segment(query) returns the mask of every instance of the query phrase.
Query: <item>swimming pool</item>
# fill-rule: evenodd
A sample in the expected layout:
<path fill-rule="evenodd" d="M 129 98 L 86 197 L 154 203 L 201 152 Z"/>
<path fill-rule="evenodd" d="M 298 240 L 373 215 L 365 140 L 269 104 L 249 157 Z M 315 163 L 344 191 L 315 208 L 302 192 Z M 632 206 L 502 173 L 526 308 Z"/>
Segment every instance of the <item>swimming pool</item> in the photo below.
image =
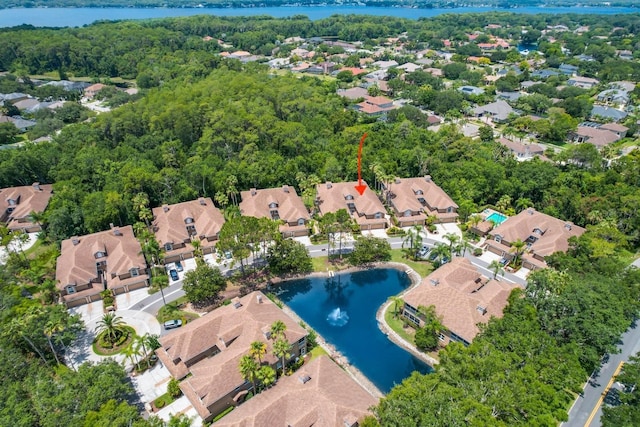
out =
<path fill-rule="evenodd" d="M 507 219 L 508 217 L 502 214 L 497 212 L 492 212 L 485 220 L 493 222 L 497 225 L 499 225 Z"/>

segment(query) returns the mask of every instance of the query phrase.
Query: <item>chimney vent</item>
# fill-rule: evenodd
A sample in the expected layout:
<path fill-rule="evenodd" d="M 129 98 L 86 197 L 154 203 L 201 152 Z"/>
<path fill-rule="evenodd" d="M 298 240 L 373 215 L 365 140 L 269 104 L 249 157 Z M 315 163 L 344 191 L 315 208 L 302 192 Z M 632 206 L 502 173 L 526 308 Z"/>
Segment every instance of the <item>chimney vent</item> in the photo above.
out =
<path fill-rule="evenodd" d="M 198 200 L 200 204 L 200 205 L 205 206 L 206 204 L 205 198 L 201 197 Z"/>
<path fill-rule="evenodd" d="M 258 293 L 257 298 L 257 302 L 261 304 L 262 302 L 262 295 L 259 295 Z"/>
<path fill-rule="evenodd" d="M 289 186 L 287 185 L 283 185 L 282 190 L 283 188 L 283 192 L 288 193 L 289 193 Z"/>
<path fill-rule="evenodd" d="M 165 211 L 165 213 L 169 211 L 169 206 L 167 204 L 163 204 L 162 207 L 164 213 Z"/>
<path fill-rule="evenodd" d="M 326 188 L 329 189 L 333 188 L 332 187 L 332 183 L 331 182 L 327 182 L 326 184 Z"/>
<path fill-rule="evenodd" d="M 431 176 L 429 175 L 425 175 L 424 179 L 425 179 L 426 182 L 431 182 L 432 180 Z"/>
<path fill-rule="evenodd" d="M 122 232 L 120 231 L 119 227 L 113 227 L 113 232 L 114 236 L 122 236 Z"/>
<path fill-rule="evenodd" d="M 72 244 L 75 246 L 79 244 L 80 242 L 79 237 L 75 236 L 71 238 Z"/>
<path fill-rule="evenodd" d="M 257 190 L 255 188 L 251 188 L 250 191 L 251 196 L 255 196 L 257 194 Z"/>
<path fill-rule="evenodd" d="M 33 188 L 37 191 L 41 191 L 40 183 L 38 182 L 34 182 L 32 185 Z"/>
<path fill-rule="evenodd" d="M 401 183 L 401 179 L 398 177 L 396 177 L 394 181 L 396 183 L 394 184 L 399 184 Z"/>

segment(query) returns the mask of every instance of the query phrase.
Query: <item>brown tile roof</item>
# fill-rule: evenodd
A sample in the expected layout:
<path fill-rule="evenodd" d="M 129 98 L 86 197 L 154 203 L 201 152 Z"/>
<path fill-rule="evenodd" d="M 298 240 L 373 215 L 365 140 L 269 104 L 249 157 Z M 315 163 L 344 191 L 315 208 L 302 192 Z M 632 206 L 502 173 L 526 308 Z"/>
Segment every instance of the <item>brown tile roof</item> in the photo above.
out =
<path fill-rule="evenodd" d="M 596 128 L 587 126 L 579 126 L 575 133 L 581 137 L 586 138 L 586 142 L 590 143 L 600 148 L 604 146 L 608 145 L 619 140 L 621 138 L 617 134 L 609 130 Z"/>
<path fill-rule="evenodd" d="M 614 132 L 626 133 L 629 129 L 629 128 L 620 124 L 616 123 L 605 123 L 600 126 L 600 129 L 608 130 Z"/>
<path fill-rule="evenodd" d="M 565 252 L 568 248 L 568 239 L 573 236 L 580 236 L 586 231 L 584 228 L 577 226 L 570 222 L 559 219 L 543 213 L 539 212 L 532 208 L 529 208 L 522 211 L 514 217 L 510 217 L 505 221 L 491 231 L 491 237 L 500 236 L 502 241 L 509 245 L 519 239 L 524 242 L 531 236 L 538 239 L 530 245 L 529 252 L 536 254 L 541 257 L 547 256 L 559 251 Z M 496 240 L 488 240 L 486 244 L 498 247 Z M 537 234 L 535 230 L 539 230 L 541 234 Z"/>
<path fill-rule="evenodd" d="M 133 229 L 131 225 L 123 227 L 115 227 L 109 230 L 64 240 L 61 244 L 61 255 L 57 258 L 56 273 L 57 289 L 64 290 L 67 285 L 82 285 L 98 281 L 96 262 L 106 261 L 105 273 L 102 275 L 109 289 L 114 289 L 147 280 L 148 276 L 145 274 L 146 264 L 138 241 L 134 236 Z M 120 275 L 127 275 L 132 268 L 137 268 L 139 272 L 138 276 L 120 279 Z M 77 299 L 78 293 L 66 295 L 64 299 Z M 97 252 L 103 252 L 106 256 L 96 257 Z"/>
<path fill-rule="evenodd" d="M 272 349 L 272 341 L 264 334 L 275 320 L 282 320 L 286 325 L 286 336 L 289 342 L 294 344 L 308 333 L 260 292 L 256 291 L 217 309 L 160 339 L 162 347 L 156 351 L 158 355 L 173 376 L 179 379 L 183 378 L 189 373 L 193 374 L 181 383 L 181 388 L 201 402 L 206 413 L 199 413 L 206 419 L 209 415 L 207 408 L 235 388 L 244 383 L 238 369 L 240 358 L 247 353 L 253 340 L 267 342 L 267 352 L 262 360 L 271 363 L 276 362 Z M 215 348 L 220 352 L 209 358 Z M 198 409 L 198 404 L 191 399 L 194 408 Z"/>
<path fill-rule="evenodd" d="M 479 332 L 478 323 L 487 323 L 491 317 L 502 317 L 502 313 L 507 304 L 508 297 L 513 287 L 505 283 L 483 277 L 466 258 L 458 257 L 439 268 L 424 279 L 420 285 L 405 294 L 404 301 L 416 309 L 420 306 L 435 306 L 437 315 L 442 316 L 444 326 L 470 343 Z"/>
<path fill-rule="evenodd" d="M 506 138 L 502 137 L 499 139 L 499 143 L 509 149 L 512 153 L 524 155 L 540 155 L 544 153 L 544 148 L 537 144 L 524 144 L 520 142 L 513 141 Z"/>
<path fill-rule="evenodd" d="M 434 215 L 439 218 L 450 217 L 452 216 L 457 217 L 455 210 L 458 206 L 439 186 L 432 181 L 431 177 L 427 175 L 426 177 L 403 178 L 397 178 L 394 183 L 390 185 L 391 197 L 391 203 L 397 214 L 401 216 L 406 211 L 418 212 L 422 211 L 429 215 Z M 438 210 L 446 210 L 450 207 L 453 208 L 453 212 L 443 212 L 439 213 Z M 426 205 L 423 206 L 418 198 L 424 198 Z"/>
<path fill-rule="evenodd" d="M 243 191 L 241 193 L 241 202 L 239 206 L 242 215 L 251 216 L 259 218 L 264 217 L 272 219 L 271 211 L 276 210 L 280 219 L 284 220 L 287 224 L 281 225 L 280 230 L 285 233 L 290 227 L 291 223 L 294 227 L 299 225 L 297 221 L 302 220 L 306 223 L 310 220 L 310 216 L 301 197 L 297 195 L 295 188 L 285 185 L 283 187 L 277 188 Z"/>
<path fill-rule="evenodd" d="M 374 192 L 368 186 L 361 196 L 355 188 L 358 182 L 350 182 L 334 183 L 329 182 L 317 185 L 317 194 L 316 201 L 321 214 L 323 215 L 330 212 L 336 212 L 341 209 L 345 209 L 349 212 L 348 202 L 355 204 L 355 210 L 352 215 L 358 224 L 363 225 L 371 223 L 373 221 L 377 223 L 386 222 L 384 218 L 386 210 Z M 381 218 L 374 218 L 376 214 L 380 214 Z M 363 179 L 362 184 L 367 185 Z M 372 217 L 367 220 L 367 216 Z"/>
<path fill-rule="evenodd" d="M 32 211 L 33 212 L 41 213 L 45 210 L 53 193 L 52 185 L 46 185 L 35 183 L 30 186 L 13 187 L 0 189 L 0 220 L 7 223 L 8 228 L 12 230 L 25 229 L 35 225 L 28 219 Z M 14 208 L 11 213 L 6 212 L 9 208 Z"/>
<path fill-rule="evenodd" d="M 186 227 L 188 218 L 194 219 L 191 225 L 195 225 L 196 235 L 202 240 L 207 238 L 213 240 L 217 239 L 218 234 L 224 222 L 224 218 L 219 209 L 215 207 L 211 198 L 200 198 L 196 200 L 153 208 L 154 221 L 153 226 L 156 237 L 161 246 L 167 243 L 190 242 L 190 237 Z"/>
<path fill-rule="evenodd" d="M 351 377 L 326 356 L 321 356 L 306 364 L 291 376 L 281 378 L 276 386 L 258 395 L 235 409 L 216 423 L 216 426 L 255 427 L 293 426 L 336 427 L 354 426 L 355 422 L 370 414 L 368 409 L 379 402 L 355 382 Z M 306 383 L 302 380 L 306 375 L 310 378 Z"/>

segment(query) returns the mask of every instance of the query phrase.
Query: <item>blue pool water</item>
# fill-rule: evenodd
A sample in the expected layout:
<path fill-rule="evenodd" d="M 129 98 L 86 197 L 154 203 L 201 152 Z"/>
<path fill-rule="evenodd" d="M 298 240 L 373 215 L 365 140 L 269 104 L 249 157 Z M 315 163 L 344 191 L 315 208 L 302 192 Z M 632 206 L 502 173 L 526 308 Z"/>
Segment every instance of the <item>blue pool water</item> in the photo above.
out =
<path fill-rule="evenodd" d="M 393 343 L 379 330 L 375 316 L 378 309 L 390 296 L 397 294 L 411 285 L 406 273 L 393 269 L 373 269 L 349 274 L 339 274 L 331 278 L 310 278 L 285 282 L 275 289 L 279 298 L 341 353 L 375 385 L 386 394 L 394 385 L 399 383 L 414 371 L 425 373 L 431 372 L 431 368 L 426 364 Z"/>
<path fill-rule="evenodd" d="M 495 212 L 493 212 L 487 217 L 487 221 L 492 221 L 497 225 L 499 225 L 507 219 L 507 216 L 503 215 L 503 214 Z"/>

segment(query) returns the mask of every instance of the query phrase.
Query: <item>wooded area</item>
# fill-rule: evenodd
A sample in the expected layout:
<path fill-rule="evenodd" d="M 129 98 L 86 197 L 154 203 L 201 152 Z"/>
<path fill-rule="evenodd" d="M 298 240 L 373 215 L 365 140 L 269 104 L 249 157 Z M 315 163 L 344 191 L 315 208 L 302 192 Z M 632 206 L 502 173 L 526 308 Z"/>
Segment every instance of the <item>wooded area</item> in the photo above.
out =
<path fill-rule="evenodd" d="M 194 199 L 199 196 L 211 197 L 223 208 L 236 204 L 240 190 L 292 185 L 304 196 L 315 182 L 356 180 L 358 141 L 364 132 L 368 134 L 363 156 L 362 178 L 376 186 L 376 166 L 395 178 L 429 175 L 457 202 L 462 220 L 490 204 L 519 211 L 529 206 L 588 228 L 587 234 L 573 241 L 568 254 L 556 254 L 548 261 L 553 269 L 532 273 L 527 290 L 514 294 L 503 319 L 492 321 L 468 348 L 452 343 L 441 354 L 441 362 L 433 375 L 415 374 L 393 390 L 375 410 L 381 426 L 438 425 L 557 425 L 604 352 L 612 350 L 617 339 L 637 314 L 640 295 L 640 272 L 625 268 L 640 244 L 640 151 L 636 150 L 608 165 L 599 152 L 570 150 L 565 164 L 537 160 L 518 162 L 490 137 L 483 141 L 464 137 L 455 127 L 445 125 L 436 133 L 410 119 L 412 110 L 403 110 L 386 122 L 363 119 L 335 94 L 339 81 L 269 73 L 265 65 L 219 58 L 220 45 L 201 40 L 206 35 L 220 37 L 222 33 L 238 48 L 271 51 L 277 40 L 292 36 L 332 35 L 349 40 L 370 40 L 407 31 L 419 44 L 446 37 L 462 37 L 467 30 L 499 20 L 536 27 L 559 21 L 560 17 L 503 15 L 449 15 L 431 21 L 338 17 L 323 21 L 200 17 L 132 23 L 102 23 L 79 29 L 0 29 L 0 69 L 21 75 L 56 71 L 99 78 L 120 77 L 150 82 L 143 97 L 87 123 L 67 125 L 51 142 L 2 151 L 0 162 L 0 187 L 53 182 L 55 193 L 43 219 L 49 243 L 137 221 L 135 195 L 146 192 L 151 207 Z M 0 270 L 0 322 L 7 326 L 0 335 L 0 425 L 80 426 L 111 417 L 113 426 L 160 425 L 137 419 L 135 409 L 125 401 L 132 391 L 121 367 L 113 363 L 82 367 L 76 372 L 55 364 L 54 352 L 62 354 L 78 329 L 78 321 L 52 302 L 51 252 L 29 259 L 18 256 Z M 594 26 L 622 26 L 640 35 L 640 23 L 635 16 L 593 17 L 580 18 Z M 616 79 L 621 66 L 602 47 L 603 58 L 592 71 Z M 632 78 L 640 79 L 637 63 L 624 64 Z M 362 240 L 361 245 L 378 245 L 375 241 Z"/>

